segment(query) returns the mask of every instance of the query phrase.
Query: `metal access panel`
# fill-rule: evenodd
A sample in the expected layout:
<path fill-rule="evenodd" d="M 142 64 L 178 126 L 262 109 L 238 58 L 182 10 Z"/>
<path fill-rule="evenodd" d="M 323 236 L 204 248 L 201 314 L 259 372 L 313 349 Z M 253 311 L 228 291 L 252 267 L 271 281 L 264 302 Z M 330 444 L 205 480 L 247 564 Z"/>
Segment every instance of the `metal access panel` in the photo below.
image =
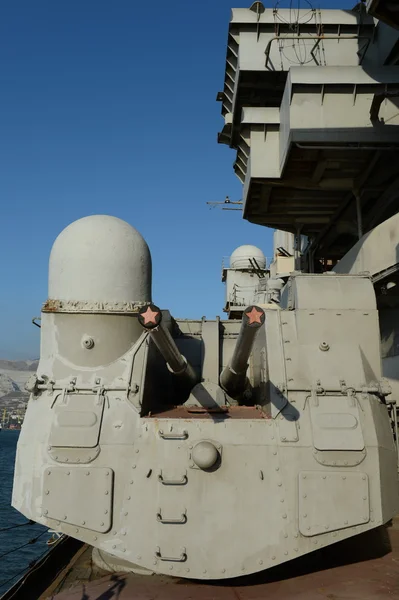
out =
<path fill-rule="evenodd" d="M 368 477 L 365 473 L 320 471 L 306 471 L 299 474 L 299 485 L 298 489 L 299 495 L 299 529 L 301 534 L 305 536 L 312 536 L 363 524 L 369 521 L 370 510 L 369 503 Z"/>
<path fill-rule="evenodd" d="M 361 451 L 365 447 L 358 406 L 356 398 L 341 396 L 316 396 L 309 401 L 313 441 L 314 447 L 318 450 L 323 451 L 340 450 Z"/>
<path fill-rule="evenodd" d="M 68 394 L 64 396 L 60 393 L 53 407 L 54 414 L 51 426 L 49 441 L 49 445 L 55 447 L 94 448 L 98 443 L 104 406 L 104 397 L 99 395 L 91 394 Z"/>
<path fill-rule="evenodd" d="M 113 474 L 112 469 L 107 468 L 73 467 L 69 468 L 59 467 L 46 468 L 43 476 L 42 511 L 45 517 L 55 519 L 62 522 L 103 533 L 108 531 L 112 525 L 112 508 Z"/>

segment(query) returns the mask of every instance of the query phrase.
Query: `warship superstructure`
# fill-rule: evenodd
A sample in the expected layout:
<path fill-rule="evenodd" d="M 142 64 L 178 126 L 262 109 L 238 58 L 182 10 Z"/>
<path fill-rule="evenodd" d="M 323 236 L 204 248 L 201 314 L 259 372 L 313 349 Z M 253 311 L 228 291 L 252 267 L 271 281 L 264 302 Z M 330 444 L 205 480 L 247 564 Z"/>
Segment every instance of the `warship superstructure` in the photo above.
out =
<path fill-rule="evenodd" d="M 18 445 L 12 505 L 29 518 L 93 547 L 96 562 L 119 564 L 134 571 L 206 580 L 219 580 L 255 573 L 384 525 L 398 513 L 397 436 L 398 335 L 399 145 L 399 36 L 396 3 L 379 1 L 356 5 L 352 10 L 272 9 L 257 1 L 249 8 L 233 10 L 229 27 L 224 87 L 217 95 L 225 122 L 217 140 L 235 150 L 234 170 L 243 183 L 243 218 L 274 230 L 274 259 L 268 265 L 262 251 L 252 246 L 237 247 L 221 276 L 226 284 L 225 320 L 182 320 L 154 304 L 151 292 L 151 256 L 143 237 L 128 223 L 102 214 L 75 221 L 56 238 L 50 257 L 48 298 L 42 309 L 40 364 L 28 385 L 31 395 Z M 388 22 L 377 21 L 368 11 L 375 11 Z"/>

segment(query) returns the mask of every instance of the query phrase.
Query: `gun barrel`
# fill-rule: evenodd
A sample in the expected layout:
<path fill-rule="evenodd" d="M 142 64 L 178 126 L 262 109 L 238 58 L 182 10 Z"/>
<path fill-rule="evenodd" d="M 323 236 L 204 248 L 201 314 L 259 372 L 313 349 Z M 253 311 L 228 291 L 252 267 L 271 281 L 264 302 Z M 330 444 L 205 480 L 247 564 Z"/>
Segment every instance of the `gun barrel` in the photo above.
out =
<path fill-rule="evenodd" d="M 242 321 L 240 330 L 236 345 L 231 359 L 229 363 L 222 372 L 220 378 L 220 386 L 233 398 L 238 397 L 245 391 L 248 385 L 247 375 L 246 377 L 249 357 L 251 353 L 256 336 L 265 321 L 265 314 L 263 310 L 256 306 L 249 306 L 243 313 Z"/>
<path fill-rule="evenodd" d="M 140 323 L 145 330 L 149 331 L 150 335 L 162 356 L 167 364 L 168 369 L 176 376 L 184 376 L 193 386 L 197 383 L 198 378 L 192 366 L 180 352 L 168 329 L 162 324 L 162 311 L 156 306 L 151 304 L 139 310 L 138 318 Z"/>

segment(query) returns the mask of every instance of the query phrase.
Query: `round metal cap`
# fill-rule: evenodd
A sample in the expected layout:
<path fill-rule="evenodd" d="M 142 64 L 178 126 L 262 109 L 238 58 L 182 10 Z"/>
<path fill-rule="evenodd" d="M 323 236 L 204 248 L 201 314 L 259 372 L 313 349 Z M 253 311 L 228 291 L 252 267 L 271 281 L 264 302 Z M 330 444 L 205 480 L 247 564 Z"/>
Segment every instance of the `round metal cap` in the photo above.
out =
<path fill-rule="evenodd" d="M 202 441 L 197 444 L 194 448 L 192 452 L 192 460 L 199 468 L 204 469 L 209 469 L 214 466 L 218 459 L 219 453 L 215 445 L 208 441 Z"/>

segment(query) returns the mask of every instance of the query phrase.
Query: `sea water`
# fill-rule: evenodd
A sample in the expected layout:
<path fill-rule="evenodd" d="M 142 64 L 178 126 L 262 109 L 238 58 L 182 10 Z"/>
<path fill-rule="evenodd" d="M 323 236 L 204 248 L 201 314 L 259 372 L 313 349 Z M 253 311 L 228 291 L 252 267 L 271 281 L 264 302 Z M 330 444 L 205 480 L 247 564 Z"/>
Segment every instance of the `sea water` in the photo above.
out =
<path fill-rule="evenodd" d="M 11 499 L 16 448 L 19 435 L 19 431 L 5 430 L 0 431 L 0 469 L 1 477 L 0 494 L 0 596 L 24 575 L 25 570 L 29 568 L 30 563 L 36 560 L 48 550 L 47 541 L 50 537 L 46 528 L 36 524 L 19 527 L 5 531 L 1 530 L 16 525 L 27 523 L 28 519 L 11 507 Z M 34 543 L 28 543 L 40 535 L 42 536 Z"/>

